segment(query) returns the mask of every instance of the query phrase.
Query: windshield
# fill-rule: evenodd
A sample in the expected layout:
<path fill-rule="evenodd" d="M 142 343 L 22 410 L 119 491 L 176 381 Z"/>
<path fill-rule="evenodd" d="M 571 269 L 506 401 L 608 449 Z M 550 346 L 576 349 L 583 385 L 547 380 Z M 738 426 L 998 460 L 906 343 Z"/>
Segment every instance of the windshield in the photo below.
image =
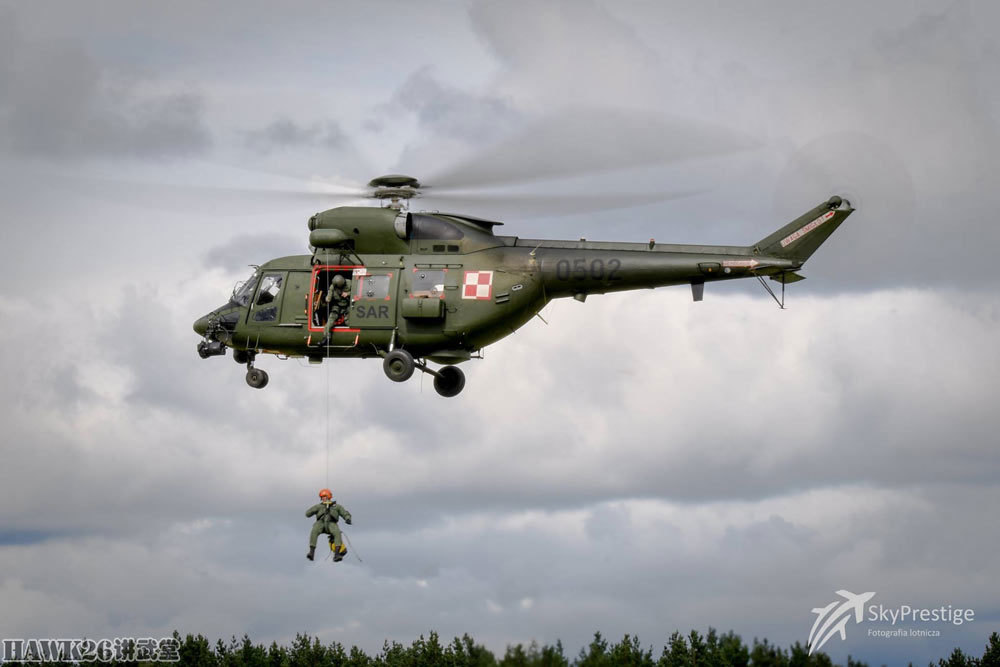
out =
<path fill-rule="evenodd" d="M 260 273 L 254 272 L 250 278 L 241 284 L 237 285 L 231 298 L 232 302 L 240 306 L 247 306 L 255 290 Z"/>

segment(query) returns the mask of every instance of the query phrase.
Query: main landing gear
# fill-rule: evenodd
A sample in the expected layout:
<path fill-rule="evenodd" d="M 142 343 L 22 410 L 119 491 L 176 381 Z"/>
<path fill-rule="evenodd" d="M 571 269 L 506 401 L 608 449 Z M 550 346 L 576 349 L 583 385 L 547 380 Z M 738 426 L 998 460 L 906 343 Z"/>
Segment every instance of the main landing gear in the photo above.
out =
<path fill-rule="evenodd" d="M 233 356 L 235 362 L 242 364 L 246 364 L 248 369 L 246 376 L 246 381 L 249 386 L 254 388 L 261 389 L 268 385 L 269 377 L 266 371 L 254 367 L 255 352 L 243 350 L 235 350 Z"/>
<path fill-rule="evenodd" d="M 384 355 L 383 362 L 383 370 L 388 378 L 396 382 L 403 382 L 411 378 L 415 370 L 419 370 L 430 375 L 434 376 L 434 387 L 438 394 L 445 397 L 452 397 L 458 395 L 465 386 L 465 375 L 458 367 L 449 365 L 436 370 L 431 369 L 425 361 L 416 361 L 410 353 L 402 349 L 396 349 Z"/>

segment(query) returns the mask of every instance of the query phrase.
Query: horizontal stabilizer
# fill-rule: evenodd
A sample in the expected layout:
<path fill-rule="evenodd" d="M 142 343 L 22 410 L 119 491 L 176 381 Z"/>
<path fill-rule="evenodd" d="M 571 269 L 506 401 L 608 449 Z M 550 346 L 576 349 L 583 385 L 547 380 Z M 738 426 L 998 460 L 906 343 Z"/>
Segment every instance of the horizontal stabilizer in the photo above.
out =
<path fill-rule="evenodd" d="M 789 284 L 801 281 L 807 278 L 795 272 L 783 272 L 778 274 L 770 276 L 771 280 L 784 284 Z"/>

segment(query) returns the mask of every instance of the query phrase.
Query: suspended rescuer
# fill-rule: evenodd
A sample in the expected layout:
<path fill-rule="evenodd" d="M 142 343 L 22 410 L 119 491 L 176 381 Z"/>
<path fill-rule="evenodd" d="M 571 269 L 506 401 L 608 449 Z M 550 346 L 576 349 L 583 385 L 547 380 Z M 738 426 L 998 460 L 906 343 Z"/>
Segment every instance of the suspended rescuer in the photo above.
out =
<path fill-rule="evenodd" d="M 330 536 L 331 549 L 334 554 L 334 561 L 338 562 L 342 560 L 348 551 L 342 542 L 342 534 L 338 524 L 338 519 L 343 518 L 348 526 L 352 524 L 351 515 L 343 506 L 337 504 L 332 498 L 332 492 L 325 488 L 319 491 L 319 497 L 321 502 L 309 508 L 305 514 L 306 518 L 316 516 L 310 535 L 310 547 L 307 556 L 308 560 L 314 560 L 316 544 L 320 534 L 326 534 Z"/>

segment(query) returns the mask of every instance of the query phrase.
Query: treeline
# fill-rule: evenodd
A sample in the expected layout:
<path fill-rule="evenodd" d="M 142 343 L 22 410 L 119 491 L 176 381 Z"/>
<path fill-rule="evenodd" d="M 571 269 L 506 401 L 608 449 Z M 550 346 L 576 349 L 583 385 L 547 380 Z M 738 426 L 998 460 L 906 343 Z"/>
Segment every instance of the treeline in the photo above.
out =
<path fill-rule="evenodd" d="M 212 643 L 202 636 L 173 634 L 179 649 L 179 661 L 172 664 L 188 667 L 834 667 L 831 659 L 824 652 L 810 656 L 806 647 L 797 642 L 787 649 L 755 638 L 749 646 L 732 631 L 721 635 L 711 628 L 705 636 L 693 631 L 686 635 L 675 632 L 657 656 L 651 646 L 644 647 L 636 636 L 625 635 L 618 643 L 609 643 L 600 633 L 574 658 L 567 657 L 561 643 L 541 646 L 537 644 L 509 646 L 500 659 L 467 634 L 444 645 L 434 631 L 426 639 L 422 636 L 408 646 L 386 641 L 381 651 L 372 656 L 355 646 L 348 649 L 338 642 L 323 645 L 318 638 L 299 633 L 288 647 L 273 642 L 268 646 L 253 643 L 248 636 Z M 981 658 L 970 656 L 956 648 L 949 657 L 929 663 L 929 667 L 1000 667 L 1000 634 L 993 632 Z M 130 660 L 111 660 L 100 663 L 120 667 L 165 667 L 165 663 Z M 845 667 L 868 667 L 868 663 L 848 658 Z M 47 661 L 51 667 L 69 667 L 75 663 Z"/>
<path fill-rule="evenodd" d="M 196 667 L 834 667 L 831 659 L 824 652 L 809 656 L 807 647 L 797 642 L 787 649 L 755 638 L 749 646 L 732 631 L 721 635 L 711 628 L 705 636 L 693 630 L 685 636 L 675 631 L 657 656 L 651 646 L 644 647 L 636 636 L 625 635 L 618 643 L 609 643 L 600 633 L 574 658 L 567 657 L 561 643 L 541 646 L 537 644 L 508 646 L 503 656 L 499 658 L 467 634 L 443 644 L 436 632 L 431 632 L 426 639 L 422 636 L 408 646 L 387 641 L 380 652 L 371 657 L 355 646 L 347 649 L 340 643 L 323 644 L 316 638 L 300 633 L 288 647 L 273 643 L 268 647 L 254 643 L 247 637 L 231 639 L 229 643 L 218 641 L 213 649 L 205 637 L 188 635 L 180 642 L 181 665 Z M 993 632 L 981 658 L 970 656 L 956 648 L 949 657 L 930 663 L 928 667 L 1000 667 L 1000 635 Z M 845 667 L 869 667 L 868 663 L 848 658 Z"/>

